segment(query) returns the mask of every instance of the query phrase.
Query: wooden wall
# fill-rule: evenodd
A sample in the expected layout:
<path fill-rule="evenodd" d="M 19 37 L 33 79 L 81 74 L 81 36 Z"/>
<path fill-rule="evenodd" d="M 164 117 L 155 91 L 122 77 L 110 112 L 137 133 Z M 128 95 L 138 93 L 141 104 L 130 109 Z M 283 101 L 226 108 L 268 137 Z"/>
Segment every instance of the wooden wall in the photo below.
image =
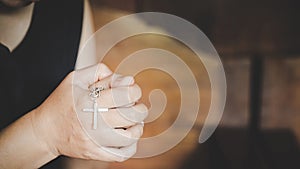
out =
<path fill-rule="evenodd" d="M 209 37 L 220 55 L 223 62 L 226 74 L 228 90 L 227 101 L 220 127 L 239 128 L 245 128 L 249 127 L 251 113 L 250 102 L 251 92 L 256 92 L 250 90 L 251 60 L 255 55 L 261 57 L 263 63 L 261 72 L 262 82 L 262 104 L 259 125 L 263 129 L 287 129 L 293 132 L 300 144 L 300 24 L 300 1 L 294 0 L 254 0 L 250 1 L 230 0 L 205 0 L 201 1 L 189 0 L 163 0 L 159 1 L 149 0 L 92 0 L 96 28 L 99 28 L 111 20 L 130 13 L 146 11 L 154 11 L 170 13 L 184 18 L 196 25 Z M 157 169 L 178 168 L 197 146 L 197 138 L 204 120 L 207 114 L 203 113 L 198 117 L 196 125 L 183 142 L 170 151 L 157 157 L 142 160 L 138 159 L 130 160 L 124 163 L 116 163 L 110 164 L 109 168 L 142 168 Z M 123 57 L 144 47 L 155 47 L 167 49 L 181 56 L 187 63 L 191 64 L 196 60 L 184 58 L 188 55 L 194 55 L 187 49 L 173 40 L 152 36 L 132 38 L 124 41 L 111 51 L 104 62 L 114 69 Z M 170 126 L 176 117 L 173 110 L 178 103 L 178 93 L 168 90 L 167 94 L 173 107 L 168 108 L 163 116 L 154 123 L 146 124 L 145 131 L 145 136 L 155 135 Z M 201 75 L 197 80 L 203 84 L 199 88 L 199 92 L 204 93 L 201 97 L 202 103 L 201 112 L 207 112 L 210 99 L 210 88 L 205 69 L 196 67 L 193 69 L 201 69 Z M 153 86 L 158 85 L 170 90 L 170 78 L 160 75 L 162 80 L 158 83 L 149 81 L 149 77 L 154 77 L 154 72 L 149 72 L 144 76 L 136 77 L 146 94 Z"/>
<path fill-rule="evenodd" d="M 96 27 L 99 27 L 111 19 L 127 13 L 150 11 L 154 11 L 170 13 L 186 19 L 199 27 L 210 39 L 216 48 L 223 61 L 226 73 L 228 86 L 228 95 L 226 108 L 222 122 L 228 125 L 245 126 L 249 115 L 249 85 L 250 65 L 251 57 L 258 55 L 264 58 L 263 102 L 262 121 L 262 127 L 292 127 L 296 130 L 296 126 L 291 124 L 294 119 L 298 119 L 300 115 L 300 110 L 297 103 L 300 102 L 300 98 L 297 85 L 299 78 L 299 73 L 300 35 L 300 14 L 299 10 L 300 2 L 296 0 L 262 0 L 245 1 L 233 0 L 211 0 L 207 1 L 181 0 L 164 0 L 160 1 L 146 0 L 130 0 L 125 2 L 121 0 L 94 0 L 92 5 L 96 8 L 103 8 L 112 10 L 109 19 L 100 19 L 108 11 L 98 14 L 99 19 L 96 19 Z M 283 118 L 287 120 L 274 120 Z"/>

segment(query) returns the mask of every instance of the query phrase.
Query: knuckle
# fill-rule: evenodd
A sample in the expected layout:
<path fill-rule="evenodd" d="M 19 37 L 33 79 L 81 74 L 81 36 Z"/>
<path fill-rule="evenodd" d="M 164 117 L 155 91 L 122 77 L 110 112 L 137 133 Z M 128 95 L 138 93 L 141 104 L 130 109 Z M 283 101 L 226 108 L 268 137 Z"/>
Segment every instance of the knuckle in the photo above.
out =
<path fill-rule="evenodd" d="M 81 156 L 85 159 L 92 159 L 93 157 L 93 156 L 90 149 L 87 145 L 83 145 L 81 152 Z"/>
<path fill-rule="evenodd" d="M 93 157 L 92 153 L 88 152 L 90 151 L 85 151 L 83 152 L 82 153 L 82 157 L 85 159 L 93 159 Z"/>
<path fill-rule="evenodd" d="M 137 142 L 138 140 L 139 139 L 135 136 L 130 136 L 132 137 L 128 137 L 125 144 L 123 145 L 127 146 L 131 145 Z"/>
<path fill-rule="evenodd" d="M 135 131 L 130 132 L 131 134 L 130 140 L 131 139 L 134 141 L 138 141 L 138 139 L 142 136 L 143 132 L 143 127 L 137 127 L 139 128 L 135 129 Z"/>
<path fill-rule="evenodd" d="M 142 113 L 142 119 L 144 120 L 148 115 L 148 111 L 149 111 L 147 107 L 145 107 L 147 106 L 143 104 L 139 104 L 138 107 L 138 111 L 141 115 Z"/>
<path fill-rule="evenodd" d="M 106 65 L 102 63 L 98 63 L 97 66 L 98 66 L 98 70 L 101 72 L 105 73 L 105 76 L 111 75 L 112 73 L 112 72 L 108 67 L 107 65 L 106 67 Z"/>
<path fill-rule="evenodd" d="M 140 87 L 136 84 L 132 86 L 129 91 L 131 96 L 132 96 L 132 100 L 135 101 L 139 100 L 140 99 L 142 95 L 142 91 Z"/>

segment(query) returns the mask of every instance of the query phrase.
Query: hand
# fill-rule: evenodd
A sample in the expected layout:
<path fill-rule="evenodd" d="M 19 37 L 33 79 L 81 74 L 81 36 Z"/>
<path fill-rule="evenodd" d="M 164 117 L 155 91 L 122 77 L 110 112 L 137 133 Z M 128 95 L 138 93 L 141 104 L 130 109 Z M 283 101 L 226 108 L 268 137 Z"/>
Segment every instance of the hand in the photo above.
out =
<path fill-rule="evenodd" d="M 136 143 L 141 136 L 143 131 L 143 124 L 141 123 L 147 116 L 147 108 L 142 104 L 135 104 L 141 98 L 141 91 L 138 85 L 134 84 L 134 79 L 130 76 L 126 76 L 114 75 L 103 63 L 98 65 L 74 72 L 70 73 L 50 96 L 46 100 L 43 104 L 34 111 L 33 125 L 36 134 L 43 144 L 44 142 L 54 154 L 86 159 L 109 161 L 123 161 L 134 155 L 136 151 Z M 98 107 L 110 108 L 108 112 L 98 113 L 98 122 L 97 129 L 92 129 L 93 121 L 93 113 L 83 112 L 83 108 L 93 108 L 93 102 L 89 96 L 89 87 L 99 87 L 105 87 L 105 91 L 101 91 L 101 96 L 97 99 Z"/>

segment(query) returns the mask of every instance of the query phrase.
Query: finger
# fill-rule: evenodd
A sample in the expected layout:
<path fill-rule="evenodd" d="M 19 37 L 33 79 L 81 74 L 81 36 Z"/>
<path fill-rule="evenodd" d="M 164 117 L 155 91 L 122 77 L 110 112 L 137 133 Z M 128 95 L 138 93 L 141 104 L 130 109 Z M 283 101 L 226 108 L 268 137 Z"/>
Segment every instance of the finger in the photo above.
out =
<path fill-rule="evenodd" d="M 124 76 L 117 74 L 113 74 L 112 77 L 111 86 L 112 88 L 117 87 L 121 87 L 133 85 L 135 82 L 133 77 L 131 76 Z"/>
<path fill-rule="evenodd" d="M 112 73 L 112 72 L 105 64 L 101 63 L 88 67 L 75 71 L 75 75 L 73 81 L 73 83 L 80 86 L 85 89 L 88 89 L 89 86 L 94 83 L 111 75 Z"/>
<path fill-rule="evenodd" d="M 128 119 L 126 120 L 131 121 L 137 123 L 142 123 L 148 115 L 148 108 L 143 104 L 138 104 L 130 108 L 126 107 L 123 107 L 119 109 L 119 112 L 123 118 Z"/>
<path fill-rule="evenodd" d="M 110 89 L 111 87 L 111 77 L 112 75 L 109 76 L 97 82 L 92 84 L 92 85 L 89 86 L 89 88 L 93 87 L 94 88 L 99 87 L 97 88 Z"/>
<path fill-rule="evenodd" d="M 136 125 L 131 127 L 127 129 L 112 129 L 106 130 L 103 134 L 107 137 L 103 138 L 102 139 L 100 145 L 110 147 L 122 147 L 130 145 L 136 143 L 143 133 L 143 124 L 138 124 Z"/>
<path fill-rule="evenodd" d="M 135 84 L 135 85 L 127 87 L 122 87 L 114 88 L 102 91 L 101 90 L 101 95 L 97 100 L 98 104 L 103 107 L 109 108 L 113 108 L 125 106 L 136 102 L 140 99 L 142 94 L 141 90 L 139 86 Z"/>
<path fill-rule="evenodd" d="M 131 141 L 132 140 L 136 140 L 136 141 L 141 137 L 143 133 L 143 129 L 144 125 L 142 124 L 138 124 L 136 125 L 131 127 L 125 130 L 123 129 L 115 129 L 116 132 L 127 139 Z"/>
<path fill-rule="evenodd" d="M 110 127 L 115 128 L 122 128 L 120 127 L 126 128 L 138 124 L 136 123 L 141 123 L 146 118 L 148 114 L 148 110 L 146 106 L 143 104 L 139 104 L 131 107 L 125 107 L 114 109 L 110 109 L 109 112 L 105 113 L 101 113 L 103 119 Z"/>
<path fill-rule="evenodd" d="M 120 148 L 106 147 L 100 147 L 109 154 L 110 154 L 111 161 L 112 160 L 119 162 L 122 162 L 128 159 L 134 155 L 136 153 L 137 149 L 137 143 L 134 143 L 134 144 L 124 147 Z"/>
<path fill-rule="evenodd" d="M 109 76 L 113 73 L 112 72 L 105 64 L 101 63 L 100 63 L 96 65 L 98 66 L 97 67 L 96 72 L 94 77 L 94 81 L 92 83 L 96 82 Z"/>
<path fill-rule="evenodd" d="M 121 87 L 130 86 L 134 84 L 134 78 L 131 76 L 123 76 L 119 74 L 113 74 L 101 80 L 90 86 L 97 87 L 103 87 L 105 89 L 113 88 L 117 87 Z"/>

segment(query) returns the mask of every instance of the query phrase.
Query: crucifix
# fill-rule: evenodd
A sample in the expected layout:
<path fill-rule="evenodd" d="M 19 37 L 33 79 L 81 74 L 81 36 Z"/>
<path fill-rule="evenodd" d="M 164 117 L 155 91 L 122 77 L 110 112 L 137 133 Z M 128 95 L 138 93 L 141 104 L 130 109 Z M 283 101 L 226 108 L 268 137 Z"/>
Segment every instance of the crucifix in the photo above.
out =
<path fill-rule="evenodd" d="M 92 98 L 93 102 L 93 108 L 85 108 L 84 107 L 83 112 L 92 112 L 93 114 L 93 128 L 94 130 L 97 129 L 98 113 L 105 112 L 106 112 L 110 109 L 106 108 L 98 108 L 97 99 L 100 95 L 100 92 L 105 89 L 103 87 L 99 88 L 97 87 L 92 89 L 91 90 L 91 91 L 89 95 Z"/>

